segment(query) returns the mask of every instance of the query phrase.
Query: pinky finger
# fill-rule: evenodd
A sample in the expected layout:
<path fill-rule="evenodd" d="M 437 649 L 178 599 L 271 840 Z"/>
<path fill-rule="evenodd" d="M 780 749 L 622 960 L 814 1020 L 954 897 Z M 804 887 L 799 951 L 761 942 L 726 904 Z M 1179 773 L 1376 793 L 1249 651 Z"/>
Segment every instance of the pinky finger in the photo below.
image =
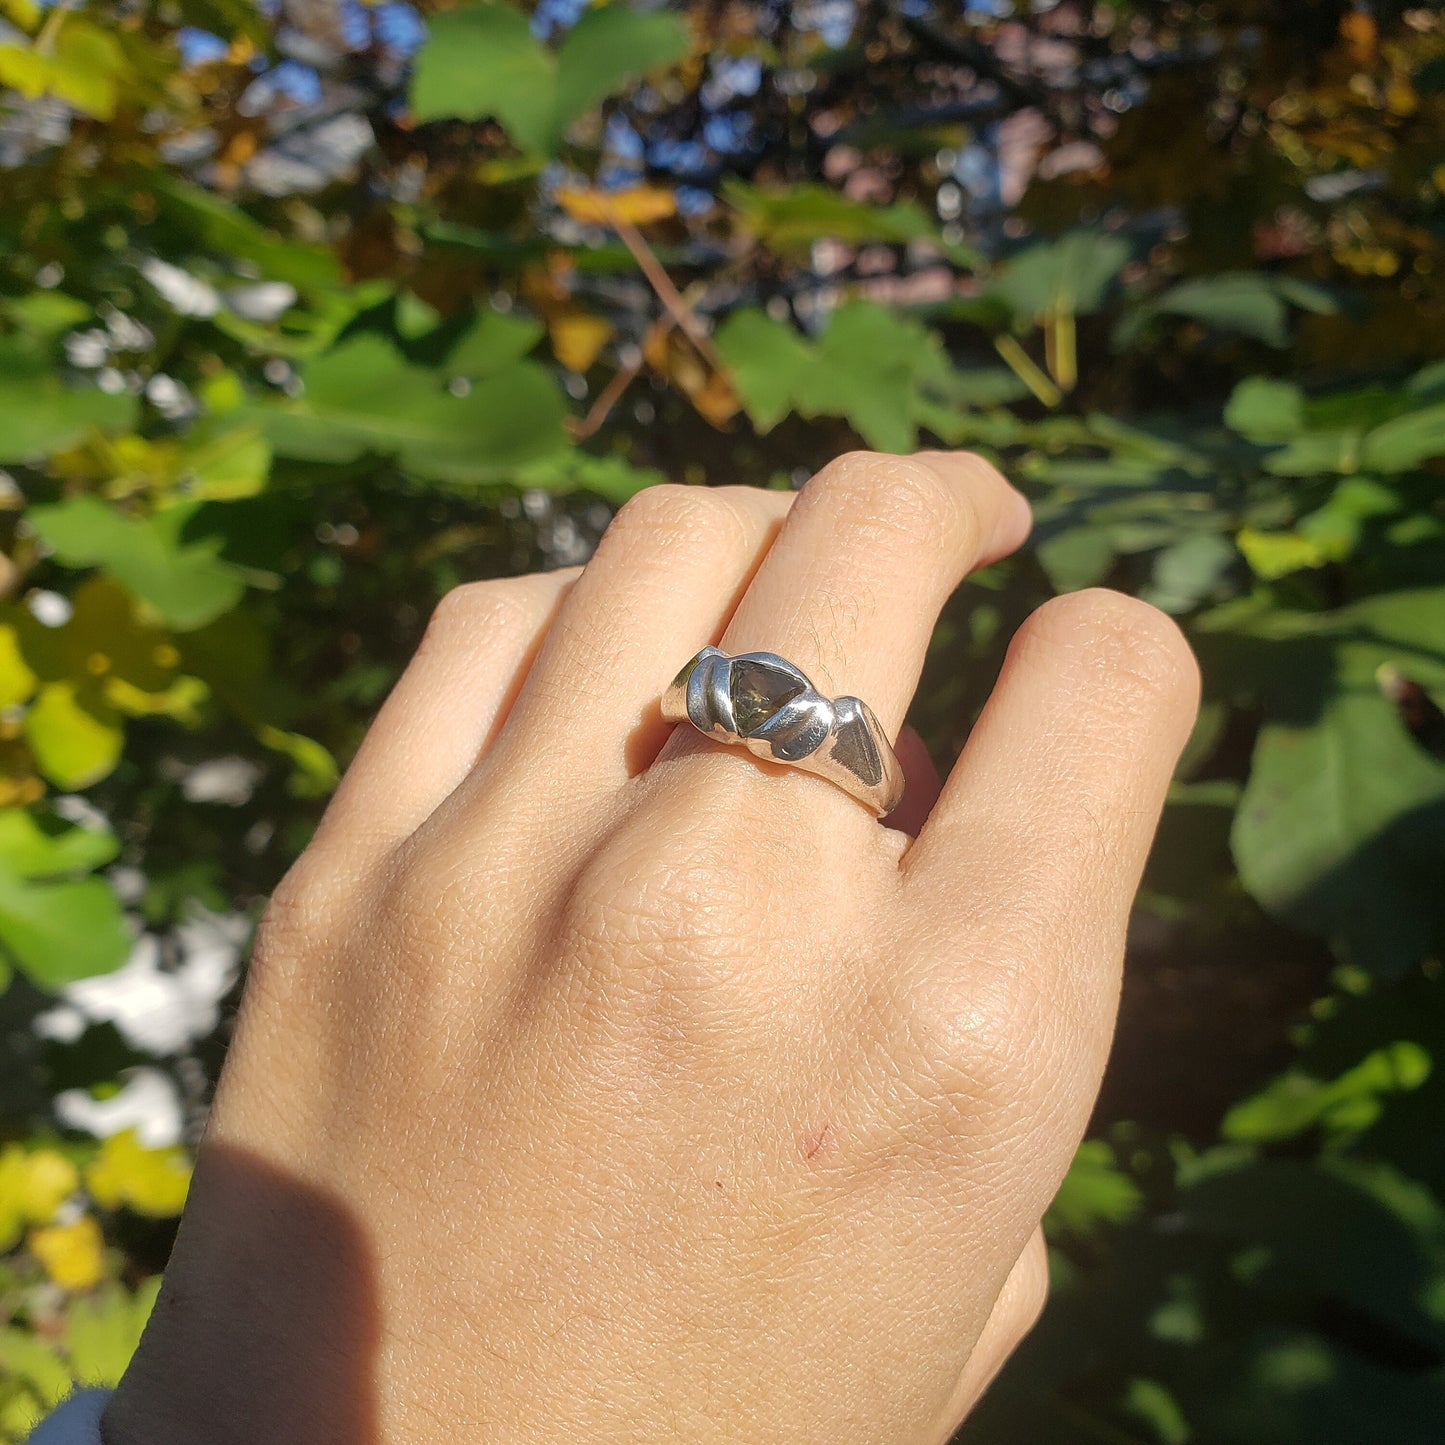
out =
<path fill-rule="evenodd" d="M 961 1373 L 943 1417 L 944 1430 L 938 1437 L 939 1443 L 949 1440 L 1001 1369 L 1036 1324 L 1046 1304 L 1049 1285 L 1047 1250 L 1041 1230 L 1036 1229 L 1008 1276 L 993 1309 Z"/>

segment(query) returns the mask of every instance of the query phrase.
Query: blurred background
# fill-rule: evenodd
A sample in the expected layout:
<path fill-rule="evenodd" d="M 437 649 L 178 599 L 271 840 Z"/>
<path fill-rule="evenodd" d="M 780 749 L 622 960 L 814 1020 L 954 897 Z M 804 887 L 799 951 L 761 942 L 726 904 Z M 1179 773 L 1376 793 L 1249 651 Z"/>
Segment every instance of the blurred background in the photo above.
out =
<path fill-rule="evenodd" d="M 967 585 L 943 619 L 913 718 L 944 767 L 958 751 L 1017 621 L 1052 593 L 1102 582 L 1141 595 L 1180 618 L 1205 664 L 1205 699 L 1134 917 L 1117 1050 L 1088 1139 L 1048 1219 L 1055 1293 L 1043 1322 L 961 1435 L 966 1443 L 1437 1442 L 1445 1437 L 1445 990 L 1445 506 L 1445 21 L 1437 4 L 1131 0 L 716 0 L 364 5 L 353 0 L 0 0 L 0 1251 L 0 1440 L 16 1441 L 73 1377 L 115 1380 L 152 1302 L 232 1018 L 250 930 L 443 592 L 461 581 L 583 561 L 622 500 L 657 480 L 793 487 L 840 449 L 970 446 L 997 460 L 1036 504 L 1029 549 Z"/>

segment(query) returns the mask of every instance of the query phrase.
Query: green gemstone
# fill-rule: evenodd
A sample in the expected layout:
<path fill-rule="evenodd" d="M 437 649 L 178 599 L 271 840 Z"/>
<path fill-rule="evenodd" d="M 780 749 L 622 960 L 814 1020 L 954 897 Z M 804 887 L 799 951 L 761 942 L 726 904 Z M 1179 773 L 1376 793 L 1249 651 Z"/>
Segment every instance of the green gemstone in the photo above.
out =
<path fill-rule="evenodd" d="M 797 679 L 766 664 L 746 661 L 737 661 L 733 665 L 730 681 L 730 696 L 738 733 L 745 735 L 750 734 L 770 719 L 789 701 L 806 690 Z"/>

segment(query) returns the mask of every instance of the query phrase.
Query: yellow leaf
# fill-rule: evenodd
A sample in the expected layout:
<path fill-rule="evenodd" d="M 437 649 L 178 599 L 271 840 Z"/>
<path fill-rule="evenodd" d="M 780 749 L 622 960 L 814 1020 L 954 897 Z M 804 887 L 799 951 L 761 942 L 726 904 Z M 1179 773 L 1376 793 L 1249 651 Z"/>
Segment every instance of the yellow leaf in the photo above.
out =
<path fill-rule="evenodd" d="M 114 37 L 99 27 L 79 19 L 72 19 L 59 34 L 52 66 L 49 89 L 79 109 L 101 120 L 113 119 L 118 93 L 118 79 L 128 70 L 123 53 Z"/>
<path fill-rule="evenodd" d="M 25 734 L 41 772 L 58 787 L 72 790 L 87 787 L 108 775 L 119 761 L 125 736 L 115 717 L 113 708 L 89 688 L 80 691 L 71 681 L 49 683 L 42 687 L 24 719 Z"/>
<path fill-rule="evenodd" d="M 1327 560 L 1316 543 L 1300 533 L 1288 531 L 1268 532 L 1246 527 L 1237 534 L 1236 543 L 1255 574 L 1267 580 L 1273 580 L 1303 569 L 1319 567 Z"/>
<path fill-rule="evenodd" d="M 104 1277 L 104 1247 L 100 1227 L 93 1216 L 83 1215 L 72 1224 L 51 1226 L 33 1230 L 28 1239 L 29 1246 L 53 1281 L 68 1291 L 77 1292 L 92 1288 Z"/>
<path fill-rule="evenodd" d="M 15 26 L 27 32 L 32 32 L 39 26 L 42 13 L 38 5 L 34 4 L 32 0 L 0 0 L 0 15 L 4 15 Z"/>
<path fill-rule="evenodd" d="M 46 58 L 36 54 L 28 48 L 12 45 L 0 45 L 0 84 L 14 89 L 27 99 L 37 99 L 46 92 L 50 78 L 50 66 Z"/>
<path fill-rule="evenodd" d="M 201 709 L 210 696 L 210 688 L 200 679 L 187 675 L 178 677 L 163 691 L 145 691 L 123 677 L 107 676 L 101 687 L 105 700 L 119 711 L 134 716 L 166 716 L 189 727 L 198 727 L 202 719 Z"/>
<path fill-rule="evenodd" d="M 28 1156 L 23 1201 L 26 1215 L 31 1221 L 39 1223 L 51 1219 L 62 1203 L 78 1189 L 80 1180 L 75 1164 L 54 1149 L 37 1149 Z"/>
<path fill-rule="evenodd" d="M 727 375 L 709 367 L 697 353 L 695 347 L 674 329 L 658 323 L 651 328 L 643 343 L 644 360 L 685 394 L 700 414 L 714 426 L 721 427 L 740 410 L 740 401 Z"/>
<path fill-rule="evenodd" d="M 285 731 L 268 724 L 259 728 L 256 737 L 263 745 L 288 757 L 294 766 L 287 782 L 288 792 L 297 797 L 318 797 L 326 795 L 334 789 L 339 777 L 339 771 L 332 755 L 320 742 L 301 734 Z"/>
<path fill-rule="evenodd" d="M 104 1208 L 127 1207 L 141 1214 L 160 1218 L 173 1217 L 181 1212 L 189 1186 L 192 1168 L 188 1155 L 180 1148 L 149 1148 L 141 1144 L 134 1129 L 124 1131 L 107 1139 L 86 1171 L 86 1185 L 93 1198 Z"/>
<path fill-rule="evenodd" d="M 560 205 L 574 219 L 585 224 L 606 225 L 618 220 L 640 225 L 672 216 L 676 211 L 676 198 L 671 189 L 640 185 L 623 190 L 609 191 L 578 187 L 559 188 L 557 198 Z"/>
<path fill-rule="evenodd" d="M 563 311 L 553 317 L 550 323 L 550 332 L 554 353 L 563 366 L 575 372 L 586 372 L 615 330 L 612 325 L 604 319 L 579 310 Z M 0 663 L 0 676 L 3 676 L 3 663 Z"/>
<path fill-rule="evenodd" d="M 37 681 L 36 676 L 24 659 L 20 651 L 17 634 L 13 628 L 0 623 L 0 709 L 23 703 L 33 694 Z"/>
<path fill-rule="evenodd" d="M 42 1149 L 27 1153 L 21 1145 L 10 1145 L 0 1152 L 0 1250 L 8 1249 L 17 1241 L 24 1225 L 47 1223 L 59 1207 L 79 1186 L 79 1176 L 73 1164 L 55 1150 Z"/>

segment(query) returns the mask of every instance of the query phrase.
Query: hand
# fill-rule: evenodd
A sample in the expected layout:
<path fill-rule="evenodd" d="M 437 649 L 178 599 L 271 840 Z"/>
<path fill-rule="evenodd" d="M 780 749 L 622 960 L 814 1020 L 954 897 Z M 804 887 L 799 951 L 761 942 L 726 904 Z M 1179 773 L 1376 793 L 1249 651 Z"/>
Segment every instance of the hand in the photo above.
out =
<path fill-rule="evenodd" d="M 1110 1043 L 1126 918 L 1174 762 L 1196 710 L 1196 666 L 1173 623 L 1143 604 L 1100 591 L 1050 601 L 1020 628 L 992 697 L 941 795 L 916 745 L 906 750 L 915 841 L 827 782 L 662 723 L 657 702 L 672 676 L 702 645 L 782 653 L 827 693 L 862 696 L 893 737 L 905 716 L 940 605 L 968 571 L 1019 546 L 1029 528 L 1026 504 L 987 464 L 965 454 L 842 457 L 792 498 L 759 490 L 655 487 L 624 506 L 586 570 L 464 586 L 445 599 L 316 834 L 266 914 L 182 1230 L 150 1330 L 105 1419 L 107 1445 L 544 1441 L 944 1441 L 1040 1309 L 1046 1277 L 1036 1228 L 1084 1129 Z"/>

